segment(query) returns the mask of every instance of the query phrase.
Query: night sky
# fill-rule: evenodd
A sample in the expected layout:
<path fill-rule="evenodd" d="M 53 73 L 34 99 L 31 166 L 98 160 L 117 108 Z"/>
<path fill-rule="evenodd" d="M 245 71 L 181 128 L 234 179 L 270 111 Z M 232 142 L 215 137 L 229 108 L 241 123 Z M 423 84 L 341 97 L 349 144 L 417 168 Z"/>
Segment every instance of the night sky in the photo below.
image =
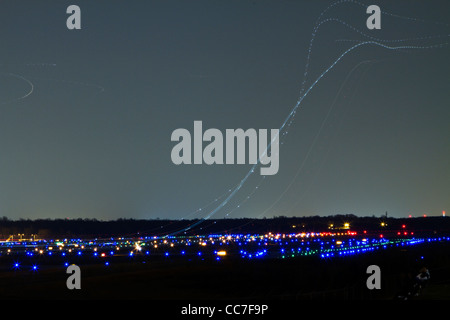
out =
<path fill-rule="evenodd" d="M 332 20 L 322 24 L 315 35 L 309 61 L 308 54 L 312 33 L 321 13 L 336 1 L 253 0 L 85 1 L 2 0 L 0 7 L 0 215 L 10 218 L 92 218 L 103 220 L 121 218 L 203 218 L 214 212 L 211 218 L 225 218 L 353 214 L 359 216 L 380 216 L 386 212 L 393 217 L 441 215 L 443 210 L 450 210 L 450 86 L 449 79 L 450 1 L 363 1 L 364 5 L 344 1 L 324 13 L 321 19 L 336 18 L 347 24 Z M 278 129 L 295 106 L 300 96 L 307 60 L 309 64 L 305 86 L 309 87 L 340 55 L 358 42 L 370 40 L 367 36 L 390 41 L 380 42 L 389 47 L 411 46 L 424 48 L 389 49 L 375 45 L 364 45 L 348 53 L 311 90 L 301 103 L 291 124 L 281 139 L 278 174 L 264 177 L 257 170 L 219 210 L 214 211 L 248 173 L 252 165 L 174 165 L 171 160 L 171 133 L 178 128 L 186 128 L 192 133 L 194 120 L 202 120 L 204 129 Z M 366 7 L 374 3 L 388 13 L 418 19 L 407 19 L 382 13 L 380 30 L 368 30 Z M 81 7 L 81 30 L 68 30 L 66 9 L 71 3 Z"/>

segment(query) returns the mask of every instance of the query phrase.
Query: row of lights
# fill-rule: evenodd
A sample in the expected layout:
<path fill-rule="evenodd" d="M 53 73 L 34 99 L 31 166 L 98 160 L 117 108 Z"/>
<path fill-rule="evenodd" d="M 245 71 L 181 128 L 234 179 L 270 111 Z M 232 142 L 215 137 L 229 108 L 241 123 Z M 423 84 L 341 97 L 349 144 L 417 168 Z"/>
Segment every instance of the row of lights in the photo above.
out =
<path fill-rule="evenodd" d="M 182 238 L 161 239 L 155 238 L 140 240 L 113 241 L 107 243 L 114 248 L 109 251 L 109 256 L 115 255 L 114 249 L 118 252 L 121 248 L 130 249 L 129 253 L 130 257 L 141 254 L 149 254 L 150 250 L 143 250 L 147 247 L 156 247 L 160 245 L 172 248 L 177 244 L 191 246 L 197 242 L 200 248 L 206 247 L 213 243 L 217 246 L 236 244 L 240 246 L 257 244 L 261 245 L 274 244 L 282 247 L 280 253 L 281 258 L 289 257 L 319 255 L 323 257 L 333 256 L 337 253 L 343 255 L 373 251 L 375 248 L 384 247 L 388 244 L 403 243 L 411 244 L 420 243 L 420 239 L 403 239 L 391 241 L 384 239 L 381 234 L 379 240 L 374 239 L 370 241 L 366 239 L 359 240 L 349 237 L 348 242 L 342 238 L 336 239 L 332 237 L 336 233 L 280 234 L 273 234 L 269 233 L 264 235 L 245 235 L 227 236 L 219 235 L 211 237 L 199 237 L 190 239 Z M 61 257 L 69 253 L 81 256 L 83 250 L 92 250 L 94 257 L 108 258 L 108 253 L 103 252 L 105 245 L 96 241 L 83 242 L 78 240 L 74 243 L 67 241 L 53 245 L 48 245 L 45 250 L 37 247 L 30 251 L 26 251 L 26 255 L 33 256 L 33 252 L 42 255 L 46 253 L 51 256 L 61 250 Z M 242 258 L 257 258 L 273 256 L 273 251 L 252 248 L 248 249 L 240 249 L 239 253 Z M 228 255 L 226 250 L 214 250 L 214 257 L 218 260 Z M 284 249 L 285 245 L 293 245 L 297 243 L 306 248 L 294 248 Z M 161 254 L 168 257 L 170 252 L 162 250 Z M 19 263 L 15 262 L 13 267 L 19 270 Z M 345 235 L 350 236 L 355 234 L 349 230 Z M 202 251 L 198 251 L 196 255 L 203 256 Z M 33 265 L 31 269 L 38 270 L 37 265 Z M 11 248 L 7 248 L 7 253 L 12 254 Z M 182 250 L 180 255 L 184 255 L 186 251 Z M 104 261 L 105 265 L 109 265 L 109 261 Z M 443 240 L 450 240 L 444 236 Z M 402 229 L 407 228 L 403 224 Z"/>

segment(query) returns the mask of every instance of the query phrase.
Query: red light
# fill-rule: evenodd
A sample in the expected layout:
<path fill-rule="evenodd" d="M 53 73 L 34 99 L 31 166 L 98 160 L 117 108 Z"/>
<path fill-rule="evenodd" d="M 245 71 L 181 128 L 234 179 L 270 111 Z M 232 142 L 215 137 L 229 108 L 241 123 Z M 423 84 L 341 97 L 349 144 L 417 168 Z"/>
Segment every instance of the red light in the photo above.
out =
<path fill-rule="evenodd" d="M 402 233 L 399 232 L 396 234 L 400 235 Z"/>
<path fill-rule="evenodd" d="M 407 232 L 404 232 L 404 235 L 407 235 Z"/>
<path fill-rule="evenodd" d="M 423 216 L 424 218 L 428 216 L 426 215 L 425 213 Z"/>
<path fill-rule="evenodd" d="M 403 225 L 402 224 L 402 228 L 405 228 L 407 226 Z"/>
<path fill-rule="evenodd" d="M 380 234 L 380 238 L 383 238 L 383 236 L 384 235 Z"/>
<path fill-rule="evenodd" d="M 413 216 L 411 215 L 407 216 L 410 218 Z"/>

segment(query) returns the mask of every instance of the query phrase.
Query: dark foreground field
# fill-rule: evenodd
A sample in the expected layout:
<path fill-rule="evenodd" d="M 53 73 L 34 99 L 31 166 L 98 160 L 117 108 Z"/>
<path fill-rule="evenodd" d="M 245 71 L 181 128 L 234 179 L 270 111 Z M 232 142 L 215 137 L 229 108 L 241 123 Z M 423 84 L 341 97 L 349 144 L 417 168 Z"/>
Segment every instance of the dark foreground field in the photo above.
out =
<path fill-rule="evenodd" d="M 139 299 L 182 300 L 243 300 L 252 299 L 277 300 L 393 300 L 419 271 L 422 266 L 428 267 L 431 274 L 431 280 L 416 300 L 450 300 L 450 243 L 422 244 L 405 248 L 398 248 L 344 258 L 322 259 L 314 257 L 301 257 L 289 259 L 266 259 L 249 261 L 226 256 L 222 261 L 180 258 L 160 259 L 136 259 L 132 262 L 125 257 L 107 266 L 103 264 L 84 264 L 80 260 L 81 276 L 81 290 L 69 290 L 66 286 L 66 280 L 69 276 L 63 266 L 46 266 L 43 262 L 38 271 L 24 270 L 4 270 L 0 272 L 0 299 Z M 381 268 L 381 290 L 370 290 L 366 287 L 367 267 L 374 264 Z"/>

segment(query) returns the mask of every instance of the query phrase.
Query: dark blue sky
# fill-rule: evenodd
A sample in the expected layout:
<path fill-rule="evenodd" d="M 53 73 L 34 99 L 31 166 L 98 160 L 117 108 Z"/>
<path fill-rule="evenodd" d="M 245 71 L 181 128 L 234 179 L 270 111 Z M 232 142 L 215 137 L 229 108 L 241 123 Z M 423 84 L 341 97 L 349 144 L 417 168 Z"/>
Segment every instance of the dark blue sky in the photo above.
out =
<path fill-rule="evenodd" d="M 312 32 L 319 16 L 333 1 L 181 1 L 7 1 L 0 2 L 0 215 L 12 218 L 163 218 L 204 217 L 220 203 L 248 172 L 250 165 L 176 166 L 171 162 L 171 132 L 178 128 L 192 129 L 194 120 L 202 120 L 205 129 L 279 128 L 299 99 Z M 302 102 L 280 148 L 280 170 L 276 176 L 253 175 L 213 218 L 328 215 L 337 214 L 380 215 L 387 211 L 391 216 L 438 215 L 450 207 L 449 60 L 449 47 L 391 50 L 374 45 L 365 45 L 346 55 L 310 92 Z M 381 42 L 389 46 L 414 46 L 427 47 L 448 42 L 450 31 L 449 2 L 434 1 L 370 1 L 386 12 L 419 19 L 407 19 L 382 14 L 382 30 L 367 30 L 365 6 L 347 1 L 331 8 L 321 18 L 338 18 L 366 35 L 386 40 L 413 40 Z M 344 52 L 353 45 L 368 38 L 340 22 L 330 20 L 322 25 L 314 38 L 306 82 L 308 86 Z M 81 7 L 81 30 L 68 30 L 66 8 L 73 3 Z M 31 89 L 27 80 L 33 84 L 33 93 L 21 99 Z"/>

